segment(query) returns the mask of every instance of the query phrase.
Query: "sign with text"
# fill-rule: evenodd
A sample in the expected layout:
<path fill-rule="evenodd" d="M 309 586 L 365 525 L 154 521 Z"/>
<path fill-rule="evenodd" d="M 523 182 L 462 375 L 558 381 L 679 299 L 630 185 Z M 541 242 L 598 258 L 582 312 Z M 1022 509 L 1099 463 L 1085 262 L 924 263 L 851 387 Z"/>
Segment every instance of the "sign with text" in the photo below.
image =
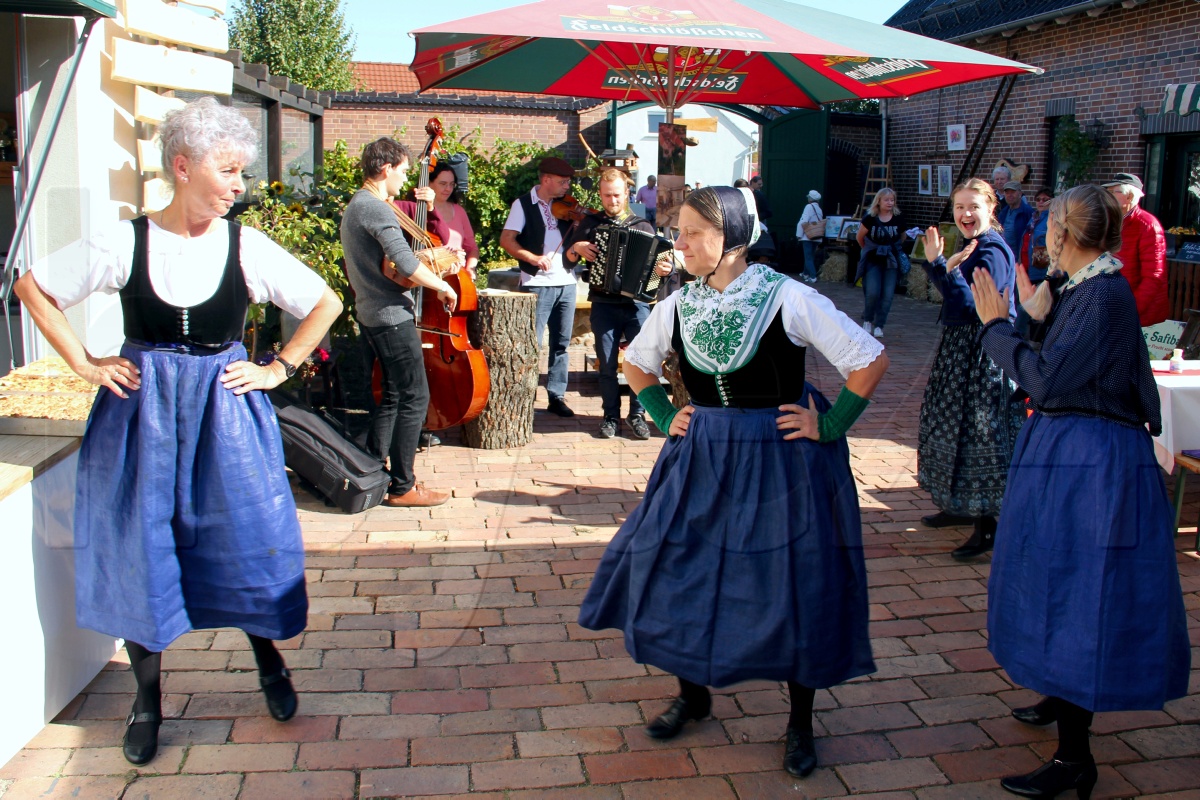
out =
<path fill-rule="evenodd" d="M 1176 347 L 1185 326 L 1184 322 L 1168 320 L 1158 324 L 1141 328 L 1150 354 L 1150 360 L 1165 360 L 1170 359 L 1172 352 Z"/>

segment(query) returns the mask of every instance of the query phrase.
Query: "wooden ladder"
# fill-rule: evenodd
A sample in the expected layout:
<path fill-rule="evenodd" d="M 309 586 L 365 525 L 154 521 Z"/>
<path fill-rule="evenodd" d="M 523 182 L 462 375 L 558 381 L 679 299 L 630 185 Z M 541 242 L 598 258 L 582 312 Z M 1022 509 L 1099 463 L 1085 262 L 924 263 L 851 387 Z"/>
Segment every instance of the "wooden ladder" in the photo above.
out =
<path fill-rule="evenodd" d="M 882 163 L 871 162 L 867 169 L 862 201 L 855 213 L 854 218 L 861 219 L 867 212 L 876 194 L 880 189 L 891 186 L 892 181 L 889 161 Z"/>

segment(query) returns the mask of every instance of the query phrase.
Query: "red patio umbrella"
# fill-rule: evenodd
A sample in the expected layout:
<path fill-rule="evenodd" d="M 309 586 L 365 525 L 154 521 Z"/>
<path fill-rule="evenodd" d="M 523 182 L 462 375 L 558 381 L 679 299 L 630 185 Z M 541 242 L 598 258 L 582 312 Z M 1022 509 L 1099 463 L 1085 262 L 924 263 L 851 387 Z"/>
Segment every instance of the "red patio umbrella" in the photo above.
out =
<path fill-rule="evenodd" d="M 417 30 L 413 69 L 423 91 L 433 88 L 540 93 L 604 99 L 649 99 L 668 110 L 668 122 L 676 109 L 689 102 L 771 105 L 810 108 L 843 100 L 903 97 L 937 88 L 1024 71 L 1040 73 L 1040 69 L 959 46 L 780 0 L 672 0 L 671 9 L 650 5 L 618 5 L 602 0 L 542 0 Z"/>

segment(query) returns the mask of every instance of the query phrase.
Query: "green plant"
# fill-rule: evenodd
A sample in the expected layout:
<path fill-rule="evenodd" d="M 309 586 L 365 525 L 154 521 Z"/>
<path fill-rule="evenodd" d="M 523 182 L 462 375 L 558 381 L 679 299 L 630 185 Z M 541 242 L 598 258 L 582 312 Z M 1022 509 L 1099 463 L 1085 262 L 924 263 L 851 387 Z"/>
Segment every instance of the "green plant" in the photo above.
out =
<path fill-rule="evenodd" d="M 344 91 L 356 88 L 357 82 L 350 65 L 355 45 L 354 33 L 347 28 L 344 14 L 340 9 L 340 0 L 244 0 L 234 8 L 228 24 L 231 46 L 240 49 L 246 62 L 266 64 L 272 74 L 285 76 L 308 88 L 320 91 Z"/>
<path fill-rule="evenodd" d="M 1059 119 L 1054 134 L 1054 153 L 1063 161 L 1063 190 L 1088 182 L 1100 148 L 1096 141 L 1084 131 L 1073 116 L 1066 116 Z"/>

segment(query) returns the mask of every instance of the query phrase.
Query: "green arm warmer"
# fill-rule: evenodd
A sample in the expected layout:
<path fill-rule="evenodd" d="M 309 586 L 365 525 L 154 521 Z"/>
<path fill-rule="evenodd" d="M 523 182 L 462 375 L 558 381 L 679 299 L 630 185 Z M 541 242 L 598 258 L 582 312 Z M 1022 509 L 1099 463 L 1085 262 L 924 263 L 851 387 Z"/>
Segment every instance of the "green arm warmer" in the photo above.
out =
<path fill-rule="evenodd" d="M 818 420 L 819 442 L 829 442 L 843 437 L 869 403 L 868 400 L 843 387 L 836 401 L 829 411 L 819 415 Z"/>
<path fill-rule="evenodd" d="M 678 411 L 669 398 L 666 391 L 660 383 L 655 383 L 637 393 L 637 398 L 660 431 L 668 434 L 671 423 Z"/>

